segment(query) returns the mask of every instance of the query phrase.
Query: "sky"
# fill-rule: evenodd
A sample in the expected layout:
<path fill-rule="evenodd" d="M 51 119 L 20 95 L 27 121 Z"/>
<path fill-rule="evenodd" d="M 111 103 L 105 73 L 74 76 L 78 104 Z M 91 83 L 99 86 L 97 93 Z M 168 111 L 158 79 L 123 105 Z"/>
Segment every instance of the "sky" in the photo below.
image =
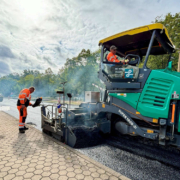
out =
<path fill-rule="evenodd" d="M 133 28 L 150 24 L 154 21 L 157 16 L 164 16 L 168 13 L 176 14 L 180 12 L 180 0 L 0 0 L 0 77 L 12 73 L 21 73 L 25 69 L 38 70 L 41 72 L 50 67 L 55 74 L 63 66 L 67 58 L 71 58 L 76 56 L 80 53 L 82 49 L 89 49 L 93 51 L 97 50 L 99 40 L 120 32 Z"/>

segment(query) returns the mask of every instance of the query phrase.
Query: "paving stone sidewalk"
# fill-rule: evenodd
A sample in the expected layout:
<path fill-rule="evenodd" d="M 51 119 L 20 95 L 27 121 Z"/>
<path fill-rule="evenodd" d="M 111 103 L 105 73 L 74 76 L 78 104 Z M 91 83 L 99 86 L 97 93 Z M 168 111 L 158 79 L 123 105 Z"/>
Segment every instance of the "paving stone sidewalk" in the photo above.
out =
<path fill-rule="evenodd" d="M 71 148 L 56 140 L 44 134 L 40 131 L 30 126 L 28 131 L 24 134 L 20 134 L 18 131 L 18 120 L 11 116 L 1 111 L 0 114 L 0 179 L 5 180 L 22 180 L 26 179 L 39 180 L 81 180 L 106 180 L 104 179 L 113 180 L 128 180 L 128 178 L 101 164 L 93 160 Z"/>

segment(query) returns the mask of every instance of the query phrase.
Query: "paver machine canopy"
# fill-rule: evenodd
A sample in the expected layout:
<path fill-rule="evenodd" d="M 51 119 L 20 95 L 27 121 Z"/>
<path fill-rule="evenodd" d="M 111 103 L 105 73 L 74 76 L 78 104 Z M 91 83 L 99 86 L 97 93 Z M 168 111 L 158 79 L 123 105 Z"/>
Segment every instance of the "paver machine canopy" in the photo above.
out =
<path fill-rule="evenodd" d="M 149 55 L 155 55 L 170 54 L 175 52 L 175 48 L 169 37 L 168 33 L 165 27 L 161 24 L 152 24 L 149 25 L 133 29 L 111 36 L 100 41 L 98 44 L 102 46 L 101 51 L 101 60 L 99 78 L 105 82 L 108 90 L 112 90 L 115 88 L 122 89 L 126 88 L 129 89 L 142 89 L 146 80 L 148 76 L 151 71 L 146 65 L 148 60 Z M 129 65 L 138 66 L 144 55 L 145 59 L 144 63 L 143 68 L 140 69 L 136 68 L 137 74 L 133 73 L 133 77 L 121 76 L 125 66 L 117 66 L 118 64 L 107 61 L 107 55 L 112 45 L 115 45 L 117 48 L 117 56 L 127 58 L 130 60 Z M 128 74 L 128 69 L 127 71 L 123 74 Z M 125 82 L 135 82 L 132 84 Z M 116 83 L 118 82 L 123 82 L 120 84 Z"/>

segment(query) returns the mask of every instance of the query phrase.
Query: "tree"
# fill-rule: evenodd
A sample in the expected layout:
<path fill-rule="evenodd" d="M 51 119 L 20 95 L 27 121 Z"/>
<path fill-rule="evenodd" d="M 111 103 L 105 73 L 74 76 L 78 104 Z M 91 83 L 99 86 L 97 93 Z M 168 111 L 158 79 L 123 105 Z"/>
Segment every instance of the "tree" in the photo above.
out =
<path fill-rule="evenodd" d="M 173 15 L 170 13 L 168 13 L 165 17 L 161 16 L 156 17 L 155 21 L 152 23 L 160 23 L 164 25 L 167 29 L 169 35 L 173 43 L 177 49 L 180 49 L 180 13 L 175 13 L 177 14 Z M 167 64 L 169 56 L 170 55 L 163 55 L 159 56 L 150 56 L 149 60 L 148 61 L 148 65 L 153 69 L 165 68 Z M 173 53 L 171 58 L 173 61 L 173 70 L 177 70 L 178 64 L 178 55 L 179 57 L 178 51 L 175 53 Z"/>

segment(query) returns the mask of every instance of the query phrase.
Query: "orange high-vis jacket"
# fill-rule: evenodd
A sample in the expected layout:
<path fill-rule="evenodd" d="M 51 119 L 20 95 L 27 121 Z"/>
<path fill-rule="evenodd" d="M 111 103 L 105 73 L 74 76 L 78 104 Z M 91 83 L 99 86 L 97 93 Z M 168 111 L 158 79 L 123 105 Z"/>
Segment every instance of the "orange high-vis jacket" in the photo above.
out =
<path fill-rule="evenodd" d="M 19 96 L 20 104 L 23 105 L 25 104 L 27 100 L 30 101 L 31 99 L 30 90 L 28 89 L 24 89 L 20 91 Z M 31 103 L 28 104 L 31 105 Z"/>
<path fill-rule="evenodd" d="M 116 62 L 116 63 L 120 62 L 117 57 L 116 55 L 115 55 L 111 52 L 110 52 L 107 57 L 107 60 L 110 62 Z"/>

